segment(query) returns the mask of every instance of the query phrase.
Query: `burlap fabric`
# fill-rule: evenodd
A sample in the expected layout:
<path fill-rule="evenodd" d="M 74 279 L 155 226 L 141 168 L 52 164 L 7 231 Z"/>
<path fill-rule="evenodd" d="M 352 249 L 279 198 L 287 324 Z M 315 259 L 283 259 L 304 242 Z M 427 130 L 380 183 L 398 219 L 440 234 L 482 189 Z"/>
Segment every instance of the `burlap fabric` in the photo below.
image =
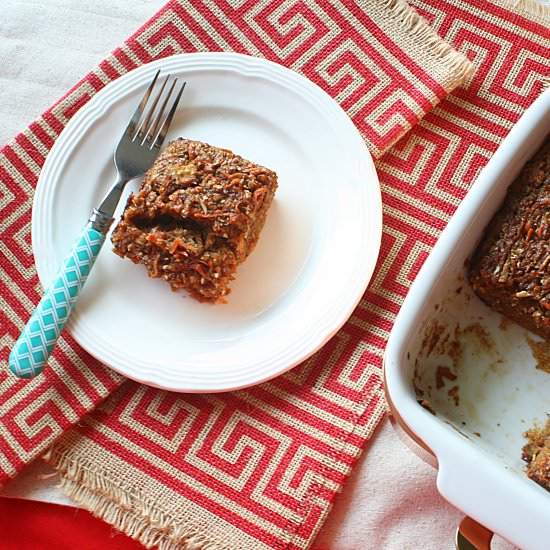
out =
<path fill-rule="evenodd" d="M 29 383 L 18 381 L 7 372 L 6 363 L 10 348 L 40 297 L 41 291 L 34 266 L 30 240 L 30 222 L 33 193 L 42 164 L 56 138 L 73 114 L 105 84 L 141 64 L 173 53 L 212 50 L 231 50 L 265 57 L 289 66 L 314 80 L 339 99 L 362 130 L 375 155 L 400 136 L 415 123 L 442 97 L 469 74 L 471 66 L 445 43 L 403 2 L 371 2 L 358 7 L 354 2 L 323 6 L 313 3 L 294 3 L 277 8 L 277 3 L 227 4 L 224 11 L 213 2 L 171 2 L 39 119 L 3 149 L 0 156 L 1 207 L 0 238 L 2 299 L 2 334 L 0 382 L 0 485 L 45 449 L 68 427 L 96 405 L 123 379 L 100 365 L 76 344 L 68 332 L 64 333 L 44 374 Z M 370 59 L 384 59 L 387 75 Z M 435 42 L 431 51 L 425 48 L 426 41 Z M 419 59 L 406 53 L 410 48 Z"/>
<path fill-rule="evenodd" d="M 490 3 L 483 11 L 473 3 L 432 1 L 413 4 L 448 42 L 441 41 L 416 13 L 399 1 L 217 2 L 172 2 L 31 127 L 3 150 L 0 160 L 4 215 L 1 237 L 4 335 L 3 360 L 40 294 L 28 240 L 32 190 L 47 151 L 72 114 L 104 84 L 141 63 L 175 52 L 203 50 L 231 50 L 266 57 L 305 74 L 333 95 L 348 112 L 377 157 L 402 138 L 378 163 L 385 206 L 383 248 L 373 282 L 350 321 L 316 356 L 282 377 L 249 390 L 214 396 L 178 396 L 126 382 L 111 397 L 56 444 L 47 457 L 61 472 L 65 489 L 82 504 L 146 544 L 165 547 L 264 548 L 308 548 L 352 466 L 385 410 L 381 387 L 381 356 L 396 312 L 424 258 L 473 179 L 520 114 L 540 92 L 548 60 L 548 25 L 539 23 L 545 11 L 535 12 L 526 3 L 512 8 Z M 67 335 L 52 359 L 52 370 L 29 384 L 16 381 L 3 370 L 0 374 L 0 467 L 4 481 L 18 471 L 119 383 L 120 378 L 96 364 Z M 471 65 L 448 44 L 466 53 L 479 68 L 473 79 Z M 465 85 L 417 124 L 454 87 Z"/>

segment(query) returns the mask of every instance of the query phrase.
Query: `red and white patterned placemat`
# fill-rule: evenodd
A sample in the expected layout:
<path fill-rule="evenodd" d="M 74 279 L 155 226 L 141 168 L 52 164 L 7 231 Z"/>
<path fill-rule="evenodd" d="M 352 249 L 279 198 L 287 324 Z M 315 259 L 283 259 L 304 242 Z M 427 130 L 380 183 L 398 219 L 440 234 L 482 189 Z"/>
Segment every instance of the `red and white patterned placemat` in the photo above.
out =
<path fill-rule="evenodd" d="M 3 360 L 40 294 L 32 262 L 29 222 L 33 188 L 46 153 L 72 114 L 106 83 L 135 66 L 172 52 L 206 50 L 231 50 L 263 56 L 300 71 L 331 93 L 344 107 L 363 134 L 373 154 L 380 156 L 413 126 L 417 125 L 377 162 L 386 210 L 382 252 L 374 280 L 350 321 L 316 356 L 287 374 L 261 386 L 226 395 L 181 397 L 127 382 L 100 407 L 61 439 L 48 456 L 63 474 L 65 489 L 81 503 L 142 541 L 167 547 L 186 542 L 228 548 L 303 548 L 309 546 L 356 459 L 384 411 L 381 383 L 381 357 L 394 317 L 411 282 L 438 235 L 482 166 L 520 115 L 540 91 L 548 60 L 548 26 L 526 8 L 507 9 L 504 4 L 488 4 L 482 10 L 472 2 L 413 2 L 418 10 L 444 38 L 469 56 L 479 68 L 473 80 L 426 115 L 451 90 L 470 75 L 468 63 L 440 40 L 401 1 L 218 2 L 192 0 L 187 2 L 172 2 L 1 153 L 0 157 L 2 292 Z M 0 482 L 8 479 L 111 391 L 121 379 L 92 360 L 66 335 L 46 376 L 24 384 L 0 370 Z"/>
<path fill-rule="evenodd" d="M 373 153 L 378 154 L 413 125 L 448 91 L 461 82 L 471 69 L 464 56 L 455 52 L 435 35 L 404 2 L 394 0 L 383 3 L 372 2 L 361 7 L 350 1 L 340 5 L 294 2 L 281 7 L 275 2 L 238 2 L 229 3 L 172 1 L 40 118 L 0 152 L 1 207 L 0 238 L 2 301 L 2 338 L 0 351 L 3 367 L 0 371 L 0 485 L 10 478 L 72 424 L 90 410 L 122 381 L 121 377 L 102 367 L 76 344 L 66 331 L 45 373 L 30 383 L 19 381 L 10 375 L 5 367 L 10 348 L 40 297 L 40 287 L 34 266 L 30 240 L 30 222 L 33 193 L 41 167 L 56 138 L 73 115 L 95 93 L 112 80 L 141 64 L 174 53 L 202 50 L 230 50 L 269 58 L 301 72 L 322 86 L 342 103 L 364 134 Z M 428 39 L 436 43 L 431 52 L 424 47 Z"/>

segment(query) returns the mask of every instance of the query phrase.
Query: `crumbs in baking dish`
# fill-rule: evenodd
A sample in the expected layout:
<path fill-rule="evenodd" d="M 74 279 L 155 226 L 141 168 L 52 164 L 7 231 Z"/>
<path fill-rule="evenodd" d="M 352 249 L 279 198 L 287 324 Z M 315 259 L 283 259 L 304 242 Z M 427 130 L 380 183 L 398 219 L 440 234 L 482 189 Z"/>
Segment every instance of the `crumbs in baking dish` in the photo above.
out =
<path fill-rule="evenodd" d="M 527 463 L 526 470 L 527 476 L 548 490 L 550 490 L 550 417 L 544 426 L 536 426 L 525 432 L 524 436 L 527 438 L 528 442 L 523 448 L 522 453 L 523 460 Z"/>

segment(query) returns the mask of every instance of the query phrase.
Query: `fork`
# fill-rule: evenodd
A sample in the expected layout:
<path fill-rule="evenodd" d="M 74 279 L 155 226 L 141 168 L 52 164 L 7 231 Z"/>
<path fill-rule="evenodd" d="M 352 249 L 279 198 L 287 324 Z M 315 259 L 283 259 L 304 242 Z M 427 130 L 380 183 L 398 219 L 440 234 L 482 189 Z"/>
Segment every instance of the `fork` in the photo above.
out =
<path fill-rule="evenodd" d="M 114 213 L 126 184 L 130 180 L 140 177 L 152 166 L 164 141 L 185 86 L 185 81 L 178 89 L 166 115 L 167 107 L 176 87 L 177 77 L 169 85 L 170 75 L 166 76 L 158 92 L 151 97 L 159 76 L 158 70 L 137 107 L 115 149 L 114 161 L 117 172 L 116 180 L 89 219 L 62 265 L 12 349 L 9 359 L 9 368 L 19 378 L 30 379 L 41 373 L 68 319 L 105 240 L 108 231 L 114 219 Z"/>

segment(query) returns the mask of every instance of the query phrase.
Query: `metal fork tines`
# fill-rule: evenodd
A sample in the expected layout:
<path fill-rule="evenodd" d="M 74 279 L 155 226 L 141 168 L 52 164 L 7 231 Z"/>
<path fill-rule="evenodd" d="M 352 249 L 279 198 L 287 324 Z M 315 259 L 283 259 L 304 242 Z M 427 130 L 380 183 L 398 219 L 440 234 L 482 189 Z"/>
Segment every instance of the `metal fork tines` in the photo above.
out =
<path fill-rule="evenodd" d="M 160 71 L 157 71 L 153 80 L 138 106 L 128 125 L 124 135 L 126 137 L 132 137 L 132 141 L 138 140 L 141 145 L 149 143 L 151 148 L 161 146 L 176 109 L 177 105 L 185 87 L 185 81 L 181 86 L 175 98 L 162 126 L 161 125 L 162 117 L 178 81 L 178 79 L 174 78 L 171 85 L 166 93 L 164 92 L 167 84 L 170 79 L 170 75 L 166 76 L 159 90 L 152 101 L 150 106 L 145 112 L 146 107 L 157 81 Z M 164 97 L 160 108 L 157 107 L 164 93 Z"/>
<path fill-rule="evenodd" d="M 90 223 L 94 223 L 93 227 L 99 231 L 105 232 L 109 227 L 124 187 L 128 181 L 142 175 L 150 168 L 157 156 L 164 141 L 186 84 L 185 82 L 176 90 L 178 80 L 167 75 L 163 80 L 162 84 L 156 85 L 160 71 L 157 72 L 131 118 L 115 150 L 114 160 L 118 176 L 117 180 L 96 209 Z"/>

